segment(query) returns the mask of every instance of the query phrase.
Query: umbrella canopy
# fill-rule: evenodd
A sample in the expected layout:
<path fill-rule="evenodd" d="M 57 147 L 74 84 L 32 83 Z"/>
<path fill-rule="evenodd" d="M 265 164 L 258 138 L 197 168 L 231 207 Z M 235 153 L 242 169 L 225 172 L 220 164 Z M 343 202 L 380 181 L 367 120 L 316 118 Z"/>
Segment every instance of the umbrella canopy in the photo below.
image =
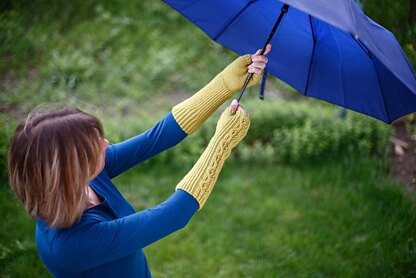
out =
<path fill-rule="evenodd" d="M 170 5 L 209 35 L 215 41 L 240 54 L 252 53 L 262 46 L 280 13 L 284 2 L 291 7 L 283 18 L 272 40 L 273 50 L 268 55 L 268 71 L 307 96 L 318 98 L 376 118 L 387 123 L 405 115 L 416 111 L 416 77 L 414 71 L 393 34 L 366 16 L 353 0 L 288 0 L 284 1 L 270 0 L 164 0 Z"/>

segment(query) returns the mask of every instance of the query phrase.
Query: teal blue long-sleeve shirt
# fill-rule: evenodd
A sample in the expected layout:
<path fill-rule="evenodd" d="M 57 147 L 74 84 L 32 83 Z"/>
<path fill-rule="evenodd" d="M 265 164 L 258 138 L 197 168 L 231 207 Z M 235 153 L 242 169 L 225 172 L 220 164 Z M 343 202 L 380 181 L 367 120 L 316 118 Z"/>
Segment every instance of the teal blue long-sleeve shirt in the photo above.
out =
<path fill-rule="evenodd" d="M 111 145 L 107 148 L 105 166 L 102 172 L 93 180 L 89 184 L 103 201 L 98 205 L 85 210 L 80 221 L 69 228 L 63 229 L 52 228 L 48 229 L 46 224 L 41 220 L 37 220 L 36 231 L 36 243 L 40 257 L 50 272 L 57 277 L 152 277 L 149 269 L 142 248 L 184 227 L 199 208 L 198 203 L 194 197 L 182 190 L 175 191 L 167 200 L 152 208 L 137 213 L 120 193 L 111 180 L 123 172 L 151 157 L 181 142 L 187 135 L 178 125 L 170 112 L 153 127 L 145 132 L 123 142 Z"/>

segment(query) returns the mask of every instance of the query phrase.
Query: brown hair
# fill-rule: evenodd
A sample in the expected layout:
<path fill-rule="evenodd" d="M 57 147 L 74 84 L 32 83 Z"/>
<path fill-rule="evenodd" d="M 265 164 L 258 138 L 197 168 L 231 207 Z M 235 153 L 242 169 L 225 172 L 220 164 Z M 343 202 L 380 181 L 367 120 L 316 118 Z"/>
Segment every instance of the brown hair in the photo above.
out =
<path fill-rule="evenodd" d="M 104 135 L 102 125 L 96 117 L 74 108 L 63 108 L 53 111 L 30 114 L 27 119 L 21 122 L 16 129 L 11 141 L 8 158 L 9 177 L 10 183 L 14 191 L 32 217 L 39 218 L 48 223 L 49 227 L 67 228 L 79 220 L 85 207 L 87 199 L 86 187 L 99 162 L 101 150 L 101 139 Z"/>

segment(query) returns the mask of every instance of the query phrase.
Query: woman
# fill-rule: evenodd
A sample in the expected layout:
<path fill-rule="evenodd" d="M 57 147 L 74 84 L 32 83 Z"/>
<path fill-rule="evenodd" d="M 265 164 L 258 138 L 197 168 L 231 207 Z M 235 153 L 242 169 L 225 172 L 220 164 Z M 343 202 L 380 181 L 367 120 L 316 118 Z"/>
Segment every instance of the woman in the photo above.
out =
<path fill-rule="evenodd" d="M 219 106 L 232 96 L 233 92 L 241 88 L 248 72 L 255 73 L 250 85 L 258 81 L 268 61 L 259 51 L 255 54 L 242 56 L 227 67 L 199 92 L 176 106 L 156 125 L 144 133 L 117 144 L 110 145 L 104 136 L 103 128 L 97 118 L 74 108 L 68 108 L 30 116 L 18 126 L 12 139 L 9 154 L 9 178 L 14 191 L 30 215 L 36 219 L 36 242 L 40 257 L 50 272 L 56 277 L 82 277 L 86 276 L 107 277 L 151 277 L 142 248 L 184 227 L 195 213 L 202 208 L 210 194 L 225 160 L 246 134 L 249 127 L 249 115 L 235 102 L 222 113 L 217 125 L 216 130 L 206 149 L 194 166 L 176 187 L 176 191 L 164 202 L 152 208 L 138 212 L 124 199 L 111 180 L 128 169 L 157 154 L 175 145 L 194 132 Z M 271 50 L 269 45 L 266 54 Z"/>

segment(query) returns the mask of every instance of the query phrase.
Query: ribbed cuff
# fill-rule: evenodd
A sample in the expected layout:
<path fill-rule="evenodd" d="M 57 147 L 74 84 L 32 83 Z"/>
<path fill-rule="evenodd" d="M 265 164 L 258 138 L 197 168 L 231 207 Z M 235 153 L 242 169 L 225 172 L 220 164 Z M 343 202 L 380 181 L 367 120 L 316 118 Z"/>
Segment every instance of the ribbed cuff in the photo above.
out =
<path fill-rule="evenodd" d="M 218 107 L 222 105 L 225 101 L 231 97 L 232 93 L 227 87 L 221 74 L 219 74 L 214 79 L 198 92 L 194 95 L 186 100 L 173 107 L 172 114 L 179 125 L 187 134 L 191 134 L 197 130 Z"/>

